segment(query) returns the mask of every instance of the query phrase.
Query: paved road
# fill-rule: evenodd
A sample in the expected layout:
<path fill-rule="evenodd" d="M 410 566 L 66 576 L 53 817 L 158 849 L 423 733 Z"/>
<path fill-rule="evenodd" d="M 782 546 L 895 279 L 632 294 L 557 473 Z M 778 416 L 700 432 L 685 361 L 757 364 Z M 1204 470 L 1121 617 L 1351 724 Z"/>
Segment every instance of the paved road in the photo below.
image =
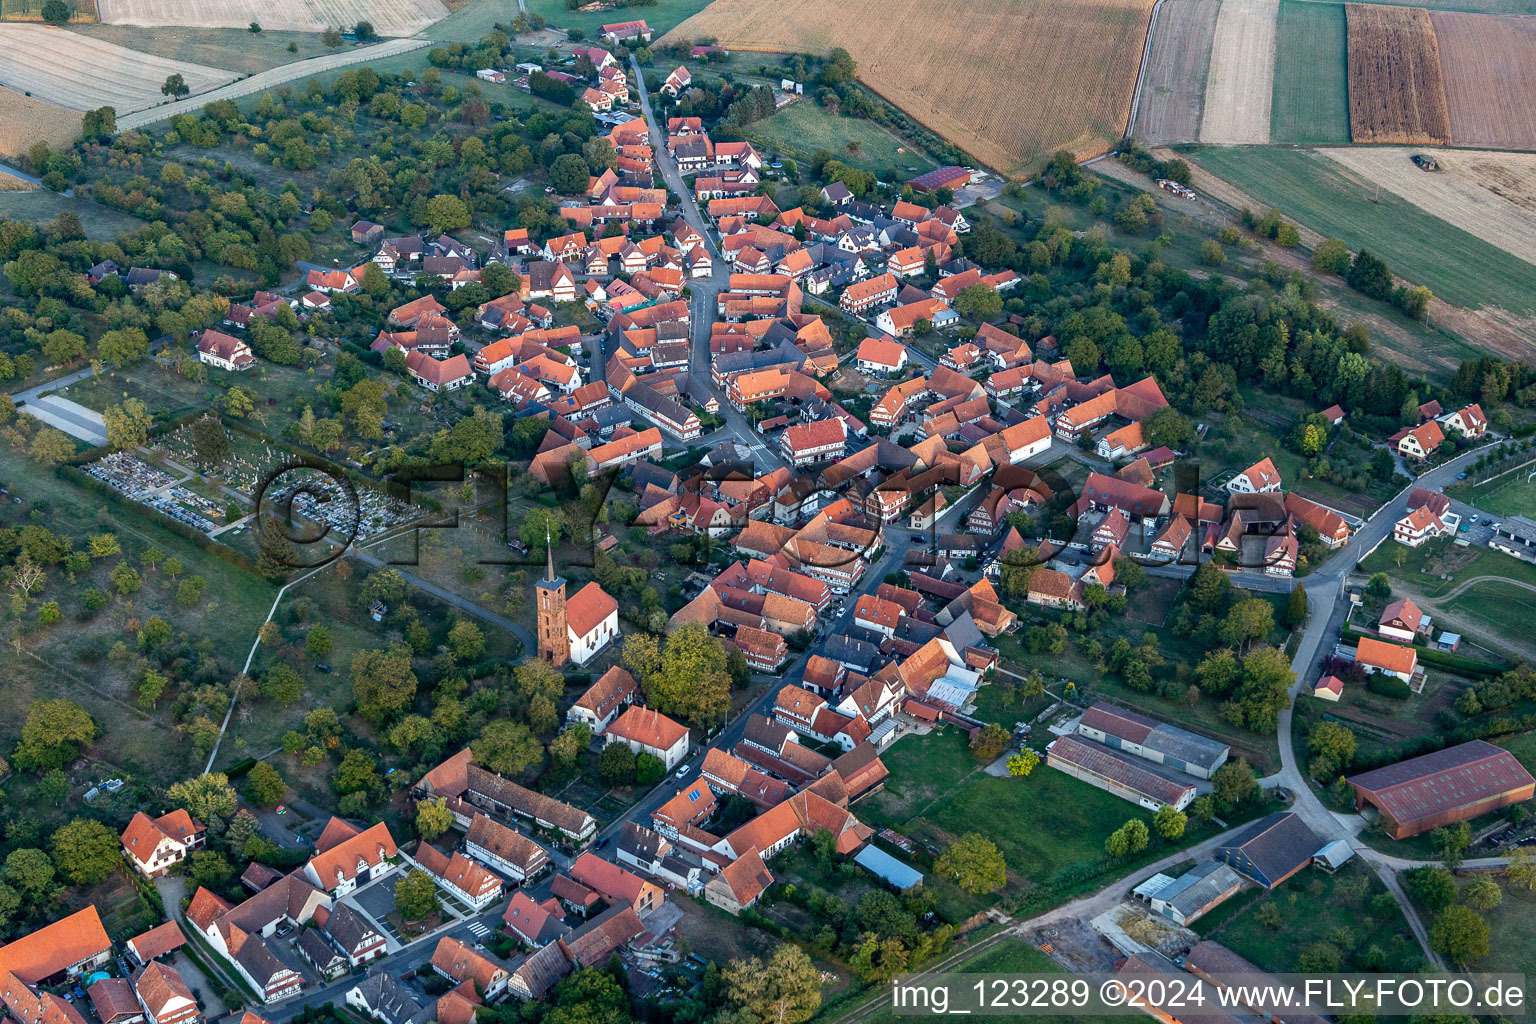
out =
<path fill-rule="evenodd" d="M 123 115 L 117 118 L 117 131 L 136 129 L 185 113 L 198 114 L 206 103 L 234 99 L 276 87 L 284 83 L 354 64 L 395 55 L 433 45 L 432 40 L 416 38 L 391 40 L 373 45 L 298 61 L 255 74 L 235 82 L 188 98 Z"/>

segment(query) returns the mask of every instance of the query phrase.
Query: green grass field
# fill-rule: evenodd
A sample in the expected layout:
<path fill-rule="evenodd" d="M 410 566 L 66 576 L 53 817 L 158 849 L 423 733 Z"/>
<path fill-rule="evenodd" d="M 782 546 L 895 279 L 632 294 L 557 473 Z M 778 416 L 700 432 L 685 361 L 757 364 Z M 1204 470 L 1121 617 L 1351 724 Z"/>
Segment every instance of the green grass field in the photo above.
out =
<path fill-rule="evenodd" d="M 1327 236 L 1341 238 L 1353 250 L 1365 248 L 1384 259 L 1394 272 L 1417 284 L 1428 285 L 1440 299 L 1465 308 L 1495 307 L 1519 314 L 1536 313 L 1536 268 L 1383 190 L 1377 202 L 1372 201 L 1373 186 L 1328 159 L 1305 150 L 1245 147 L 1204 148 L 1190 154 L 1200 165 L 1263 202 L 1275 205 L 1287 216 Z"/>
<path fill-rule="evenodd" d="M 1513 471 L 1497 479 L 1475 487 L 1461 487 L 1456 489 L 1455 497 L 1486 511 L 1500 516 L 1523 515 L 1531 516 L 1536 509 L 1536 479 L 1528 479 L 1536 468 L 1535 464 Z"/>
<path fill-rule="evenodd" d="M 653 43 L 659 40 L 667 31 L 707 6 L 708 0 L 661 0 L 653 6 L 614 7 L 597 11 L 575 11 L 567 8 L 564 0 L 527 0 L 527 10 L 544 16 L 548 25 L 563 29 L 580 28 L 588 38 L 596 40 L 602 25 L 644 19 L 653 30 Z M 472 4 L 466 10 L 472 10 L 478 4 Z"/>
<path fill-rule="evenodd" d="M 1279 4 L 1271 120 L 1272 142 L 1315 143 L 1350 141 L 1348 108 L 1345 16 L 1343 4 L 1327 4 L 1301 0 L 1284 0 Z"/>
<path fill-rule="evenodd" d="M 1481 914 L 1490 925 L 1490 954 L 1473 965 L 1474 970 L 1493 972 L 1530 972 L 1532 947 L 1536 945 L 1536 894 L 1508 884 L 1499 878 L 1505 896 L 1499 906 Z M 1464 877 L 1460 882 L 1463 887 L 1472 879 Z"/>
<path fill-rule="evenodd" d="M 1332 875 L 1317 869 L 1304 869 L 1270 892 L 1254 891 L 1236 896 L 1195 923 L 1195 931 L 1219 942 L 1264 969 L 1279 972 L 1297 971 L 1299 954 L 1318 943 L 1327 943 L 1343 955 L 1342 970 L 1415 970 L 1422 958 L 1398 906 L 1390 897 L 1377 903 L 1376 897 L 1386 894 L 1386 888 L 1358 858 Z M 1257 908 L 1264 903 L 1273 906 L 1279 915 L 1280 924 L 1274 928 L 1260 922 Z M 1367 967 L 1373 946 L 1382 954 L 1374 967 Z"/>
<path fill-rule="evenodd" d="M 933 168 L 935 164 L 923 151 L 872 121 L 834 115 L 811 99 L 802 99 L 754 125 L 749 133 L 754 139 L 797 159 L 806 160 L 818 150 L 827 150 L 847 164 L 872 171 L 883 179 L 900 178 Z"/>
<path fill-rule="evenodd" d="M 144 226 L 144 222 L 130 214 L 82 199 L 44 190 L 22 192 L 12 191 L 0 192 L 0 218 L 41 223 L 53 220 L 62 212 L 72 212 L 79 217 L 88 238 L 92 240 L 112 240 L 125 233 L 134 231 Z"/>
<path fill-rule="evenodd" d="M 255 34 L 243 29 L 215 29 L 92 24 L 72 26 L 72 30 L 100 40 L 157 56 L 197 63 L 245 74 L 252 74 L 301 60 L 335 52 L 322 44 L 317 33 L 266 30 Z M 297 48 L 295 52 L 288 52 L 290 42 Z"/>

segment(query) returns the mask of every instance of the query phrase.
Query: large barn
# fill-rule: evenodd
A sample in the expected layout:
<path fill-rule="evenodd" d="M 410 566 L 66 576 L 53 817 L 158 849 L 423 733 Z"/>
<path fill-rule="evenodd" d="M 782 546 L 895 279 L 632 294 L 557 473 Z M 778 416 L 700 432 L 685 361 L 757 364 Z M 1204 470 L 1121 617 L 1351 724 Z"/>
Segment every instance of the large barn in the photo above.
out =
<path fill-rule="evenodd" d="M 1460 821 L 1468 820 L 1532 798 L 1536 790 L 1536 781 L 1510 752 L 1479 739 L 1357 775 L 1347 780 L 1354 789 L 1357 811 L 1369 805 L 1377 808 L 1387 832 L 1397 840 Z"/>
<path fill-rule="evenodd" d="M 1227 760 L 1229 748 L 1219 742 L 1106 702 L 1098 702 L 1085 712 L 1079 722 L 1076 732 L 1101 744 L 1202 779 L 1209 779 Z"/>

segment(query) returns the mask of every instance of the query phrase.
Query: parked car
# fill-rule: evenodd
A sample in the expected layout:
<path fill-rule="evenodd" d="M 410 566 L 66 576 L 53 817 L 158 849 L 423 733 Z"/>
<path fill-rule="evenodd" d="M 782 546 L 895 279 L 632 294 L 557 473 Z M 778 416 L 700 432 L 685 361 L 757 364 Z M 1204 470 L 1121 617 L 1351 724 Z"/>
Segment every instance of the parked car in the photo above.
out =
<path fill-rule="evenodd" d="M 679 768 L 675 774 L 676 779 L 685 779 L 690 773 L 692 769 L 690 765 L 686 764 Z"/>

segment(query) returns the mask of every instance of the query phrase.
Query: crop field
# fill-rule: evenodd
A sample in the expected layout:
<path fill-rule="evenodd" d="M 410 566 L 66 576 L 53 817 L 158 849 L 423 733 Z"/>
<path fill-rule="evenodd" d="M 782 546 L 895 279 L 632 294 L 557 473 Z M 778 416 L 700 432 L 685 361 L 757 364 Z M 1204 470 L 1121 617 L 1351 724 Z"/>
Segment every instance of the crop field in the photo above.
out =
<path fill-rule="evenodd" d="M 985 165 L 1007 175 L 1022 176 L 1052 151 L 1067 148 L 1083 158 L 1105 152 L 1121 137 L 1126 125 L 1152 3 L 1147 0 L 1063 0 L 1017 0 L 1008 4 L 949 6 L 910 0 L 854 0 L 834 5 L 818 0 L 789 0 L 775 5 L 752 0 L 718 0 L 674 29 L 667 39 L 711 36 L 730 49 L 822 53 L 841 45 L 858 63 L 858 78 L 871 89 Z M 996 81 L 1000 87 L 985 90 L 977 84 Z"/>
<path fill-rule="evenodd" d="M 369 21 L 381 36 L 410 36 L 448 15 L 449 9 L 439 0 L 217 0 L 102 0 L 99 20 L 105 24 L 152 26 L 183 26 L 203 28 L 245 28 L 253 21 L 265 28 L 319 33 L 329 27 L 351 27 L 361 20 Z"/>
<path fill-rule="evenodd" d="M 179 72 L 194 94 L 233 80 L 235 73 L 203 65 L 155 57 L 57 28 L 23 23 L 0 23 L 0 85 L 30 94 L 35 98 L 78 110 L 87 110 L 110 104 L 121 113 L 146 107 L 166 98 L 159 90 L 169 75 Z"/>
<path fill-rule="evenodd" d="M 1436 12 L 1430 16 L 1439 45 L 1453 142 L 1460 145 L 1508 149 L 1536 149 L 1536 17 L 1496 17 L 1475 14 Z"/>
<path fill-rule="evenodd" d="M 1451 129 L 1437 40 L 1429 12 L 1422 8 L 1353 4 L 1346 6 L 1348 35 L 1348 82 L 1351 136 L 1356 143 L 1432 144 L 1445 145 L 1451 141 Z"/>
<path fill-rule="evenodd" d="M 80 113 L 0 86 L 0 154 L 23 155 L 34 142 L 43 141 L 54 147 L 67 147 L 80 136 L 81 120 Z"/>
<path fill-rule="evenodd" d="M 324 47 L 318 34 L 269 30 L 254 35 L 245 28 L 210 29 L 93 24 L 70 26 L 70 30 L 84 36 L 155 56 L 224 68 L 240 74 L 251 74 L 300 60 L 337 52 Z M 291 42 L 297 48 L 294 53 L 286 49 Z"/>
<path fill-rule="evenodd" d="M 1289 149 L 1211 148 L 1190 155 L 1212 173 L 1321 234 L 1342 239 L 1353 251 L 1363 247 L 1382 257 L 1397 274 L 1414 283 L 1427 285 L 1442 300 L 1469 310 L 1491 307 L 1536 323 L 1536 267 L 1384 190 L 1373 202 L 1374 183 L 1320 153 Z"/>
<path fill-rule="evenodd" d="M 1135 138 L 1151 144 L 1198 141 L 1204 106 L 1207 75 L 1221 0 L 1169 0 L 1163 6 L 1157 20 L 1135 127 Z"/>
<path fill-rule="evenodd" d="M 1269 142 L 1275 51 L 1278 0 L 1224 0 L 1218 16 L 1207 79 L 1200 141 L 1223 143 L 1260 144 Z"/>
<path fill-rule="evenodd" d="M 0 20 L 41 22 L 42 0 L 0 0 Z M 96 0 L 73 0 L 70 22 L 76 24 L 96 22 L 98 16 Z"/>
<path fill-rule="evenodd" d="M 826 149 L 846 164 L 875 172 L 884 180 L 901 179 L 933 168 L 935 164 L 924 152 L 875 122 L 833 114 L 807 97 L 789 105 L 768 118 L 750 125 L 748 134 L 798 159 L 807 159 L 818 150 Z"/>
<path fill-rule="evenodd" d="M 1315 3 L 1309 0 L 1282 0 L 1279 6 L 1270 131 L 1271 141 L 1290 143 L 1350 142 L 1345 11 L 1342 4 Z"/>
<path fill-rule="evenodd" d="M 1393 147 L 1344 147 L 1319 150 L 1327 156 L 1430 213 L 1530 263 L 1536 263 L 1536 155 L 1458 150 L 1435 151 L 1441 170 L 1428 174 L 1413 164 L 1409 156 L 1419 150 Z"/>

